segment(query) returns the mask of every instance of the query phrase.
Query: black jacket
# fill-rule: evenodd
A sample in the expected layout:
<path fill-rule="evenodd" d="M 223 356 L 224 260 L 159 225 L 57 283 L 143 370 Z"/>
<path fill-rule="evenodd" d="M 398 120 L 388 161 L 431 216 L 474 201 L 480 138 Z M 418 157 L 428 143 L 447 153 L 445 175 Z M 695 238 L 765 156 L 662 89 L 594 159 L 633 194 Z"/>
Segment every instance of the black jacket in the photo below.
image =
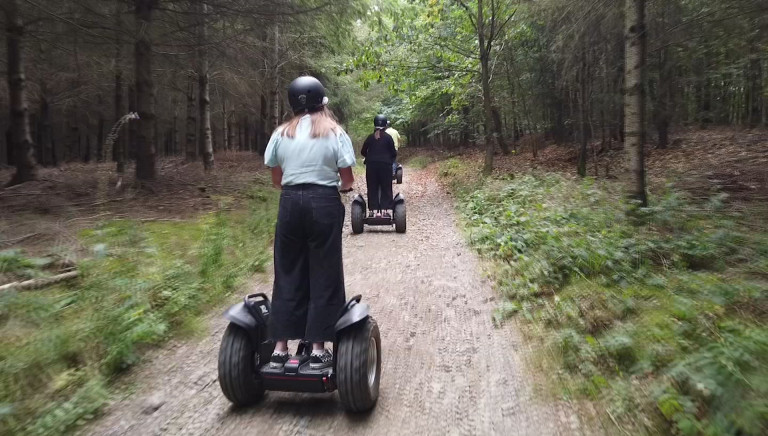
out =
<path fill-rule="evenodd" d="M 375 134 L 371 134 L 364 142 L 361 152 L 362 156 L 365 157 L 365 164 L 375 162 L 392 164 L 395 160 L 397 156 L 397 152 L 394 145 L 394 141 L 390 135 L 382 131 L 378 140 L 375 138 Z"/>

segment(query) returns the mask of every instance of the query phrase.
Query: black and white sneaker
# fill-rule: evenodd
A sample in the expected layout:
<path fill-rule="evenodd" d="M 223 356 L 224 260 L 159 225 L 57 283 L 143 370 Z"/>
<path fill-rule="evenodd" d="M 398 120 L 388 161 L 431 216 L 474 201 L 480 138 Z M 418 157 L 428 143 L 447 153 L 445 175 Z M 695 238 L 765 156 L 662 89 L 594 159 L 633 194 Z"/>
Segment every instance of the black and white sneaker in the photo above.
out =
<path fill-rule="evenodd" d="M 320 353 L 313 351 L 310 357 L 310 370 L 318 370 L 327 368 L 332 366 L 333 362 L 333 355 L 329 350 L 325 349 Z"/>
<path fill-rule="evenodd" d="M 289 353 L 280 353 L 276 352 L 272 354 L 269 365 L 271 369 L 279 369 L 283 368 L 285 364 L 290 358 Z"/>

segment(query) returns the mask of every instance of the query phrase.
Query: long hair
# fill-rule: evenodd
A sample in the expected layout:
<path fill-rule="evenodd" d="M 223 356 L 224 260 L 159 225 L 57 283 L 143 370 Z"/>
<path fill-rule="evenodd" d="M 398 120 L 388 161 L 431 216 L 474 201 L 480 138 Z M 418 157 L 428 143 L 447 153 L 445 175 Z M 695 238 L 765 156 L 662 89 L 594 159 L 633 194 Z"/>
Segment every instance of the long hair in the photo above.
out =
<path fill-rule="evenodd" d="M 340 127 L 335 116 L 326 105 L 320 110 L 310 113 L 312 126 L 310 134 L 311 138 L 316 138 L 325 137 L 332 133 L 336 133 Z M 306 114 L 300 112 L 287 122 L 280 126 L 281 131 L 281 135 L 291 138 L 295 137 L 297 127 L 300 121 Z"/>

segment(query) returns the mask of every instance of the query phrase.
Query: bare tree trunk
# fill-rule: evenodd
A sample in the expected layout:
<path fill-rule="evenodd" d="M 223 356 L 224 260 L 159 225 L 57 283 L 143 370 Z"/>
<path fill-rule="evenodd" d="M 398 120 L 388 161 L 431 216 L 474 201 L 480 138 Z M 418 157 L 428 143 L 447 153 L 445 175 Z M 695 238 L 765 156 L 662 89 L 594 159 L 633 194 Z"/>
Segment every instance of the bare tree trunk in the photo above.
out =
<path fill-rule="evenodd" d="M 192 74 L 188 77 L 187 100 L 187 111 L 186 134 L 186 146 L 185 144 L 186 158 L 186 162 L 194 162 L 197 158 L 196 129 L 195 91 L 195 85 Z"/>
<path fill-rule="evenodd" d="M 659 79 L 659 93 L 657 105 L 656 126 L 658 137 L 657 148 L 662 149 L 667 148 L 669 141 L 669 127 L 671 123 L 671 111 L 674 105 L 672 101 L 674 85 L 673 86 L 674 76 L 672 62 L 670 62 L 670 57 L 672 52 L 668 47 L 660 52 Z"/>
<path fill-rule="evenodd" d="M 280 122 L 279 82 L 279 64 L 280 60 L 279 55 L 279 26 L 276 22 L 274 25 L 273 70 L 273 80 L 271 92 L 272 112 L 272 126 L 273 130 L 279 126 Z"/>
<path fill-rule="evenodd" d="M 227 103 L 226 99 L 222 99 L 222 141 L 224 150 L 229 150 L 228 126 L 228 120 Z"/>
<path fill-rule="evenodd" d="M 266 97 L 263 93 L 260 98 L 259 126 L 260 136 L 260 141 L 258 145 L 258 151 L 260 155 L 264 155 L 270 132 L 268 132 L 269 126 L 268 102 Z"/>
<path fill-rule="evenodd" d="M 228 115 L 227 122 L 227 142 L 231 150 L 236 151 L 235 136 L 235 132 L 233 120 L 235 119 L 236 114 L 233 107 L 233 112 Z"/>
<path fill-rule="evenodd" d="M 645 20 L 645 0 L 625 0 L 626 28 L 625 94 L 625 145 L 627 150 L 631 175 L 629 186 L 629 197 L 643 207 L 647 206 L 644 147 L 645 141 L 645 91 L 644 86 L 645 78 L 646 42 L 647 38 Z"/>
<path fill-rule="evenodd" d="M 489 54 L 486 49 L 484 18 L 483 13 L 483 0 L 477 0 L 477 27 L 479 52 L 481 67 L 481 80 L 484 112 L 485 116 L 485 130 L 484 128 L 486 150 L 483 170 L 483 174 L 489 175 L 493 171 L 494 147 L 494 138 L 491 129 L 493 122 L 493 111 L 491 97 L 489 71 Z"/>
<path fill-rule="evenodd" d="M 170 154 L 177 155 L 179 151 L 179 143 L 178 108 L 178 101 L 176 97 L 172 98 L 173 114 L 173 118 L 171 134 L 170 143 Z"/>
<path fill-rule="evenodd" d="M 34 145 L 31 135 L 29 121 L 29 112 L 25 92 L 26 82 L 21 45 L 24 33 L 24 26 L 20 16 L 16 0 L 10 0 L 2 7 L 5 13 L 6 22 L 7 58 L 7 76 L 10 105 L 11 132 L 8 147 L 14 149 L 16 172 L 6 186 L 11 186 L 34 180 L 37 174 Z"/>
<path fill-rule="evenodd" d="M 114 118 L 116 123 L 123 115 L 123 94 L 122 71 L 120 66 L 116 64 L 115 83 Z M 116 146 L 113 154 L 113 158 L 116 162 L 116 169 L 119 176 L 123 175 L 125 171 L 126 147 L 127 142 L 126 135 L 120 135 L 118 130 L 116 141 Z M 117 59 L 119 59 L 120 53 L 120 49 L 118 45 L 117 52 Z"/>
<path fill-rule="evenodd" d="M 42 148 L 42 161 L 43 165 L 56 166 L 57 162 L 56 156 L 53 147 L 53 140 L 52 119 L 50 105 L 46 97 L 44 95 L 41 101 L 40 131 L 39 134 L 40 140 L 38 145 Z"/>
<path fill-rule="evenodd" d="M 581 64 L 579 74 L 579 119 L 580 141 L 580 146 L 578 156 L 577 172 L 579 176 L 584 177 L 587 175 L 587 157 L 588 149 L 587 120 L 587 75 L 587 66 L 586 41 L 582 41 L 582 45 Z"/>
<path fill-rule="evenodd" d="M 127 152 L 126 156 L 128 160 L 135 160 L 137 147 L 136 142 L 138 135 L 138 123 L 130 123 L 128 129 L 128 133 L 126 141 L 127 145 Z M 128 111 L 132 113 L 137 112 L 136 91 L 134 86 L 128 86 Z"/>
<path fill-rule="evenodd" d="M 763 93 L 763 89 L 762 85 L 763 81 L 762 64 L 760 56 L 760 52 L 758 42 L 756 36 L 750 43 L 749 53 L 748 74 L 749 99 L 748 102 L 748 123 L 750 128 L 755 128 L 761 123 L 761 114 Z"/>
<path fill-rule="evenodd" d="M 205 46 L 207 42 L 207 34 L 206 23 L 208 10 L 207 5 L 204 1 L 199 1 L 198 29 L 199 35 L 198 57 L 199 63 L 198 75 L 199 109 L 200 131 L 199 135 L 200 147 L 203 162 L 204 170 L 209 171 L 213 169 L 214 165 L 214 159 L 211 126 L 210 99 L 209 78 L 209 66 L 207 50 Z"/>
<path fill-rule="evenodd" d="M 154 85 L 152 77 L 152 51 L 151 30 L 152 12 L 158 0 L 134 0 L 135 10 L 136 26 L 138 33 L 135 44 L 136 105 L 139 116 L 136 143 L 136 179 L 141 180 L 153 180 L 156 176 L 154 133 L 155 126 L 154 99 Z"/>
<path fill-rule="evenodd" d="M 102 111 L 103 105 L 103 100 L 100 94 L 98 99 L 99 103 L 99 109 L 97 129 L 96 144 L 96 158 L 98 162 L 102 162 L 110 158 L 103 155 L 103 147 L 105 136 L 104 129 L 105 131 L 105 121 L 104 116 Z"/>
<path fill-rule="evenodd" d="M 501 150 L 503 154 L 509 154 L 509 148 L 505 141 L 504 135 L 504 131 L 500 114 L 498 108 L 494 105 L 492 105 L 493 125 L 493 134 L 497 144 Z"/>

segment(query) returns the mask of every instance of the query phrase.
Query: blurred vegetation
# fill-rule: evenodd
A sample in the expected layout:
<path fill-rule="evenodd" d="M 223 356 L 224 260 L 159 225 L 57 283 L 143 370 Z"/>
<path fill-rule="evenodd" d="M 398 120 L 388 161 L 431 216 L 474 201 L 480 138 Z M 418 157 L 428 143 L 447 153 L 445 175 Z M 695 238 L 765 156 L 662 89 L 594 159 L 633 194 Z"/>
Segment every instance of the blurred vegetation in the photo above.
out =
<path fill-rule="evenodd" d="M 110 379 L 138 362 L 143 350 L 168 338 L 175 333 L 194 332 L 199 319 L 254 273 L 262 272 L 270 260 L 270 243 L 273 233 L 277 201 L 277 192 L 260 187 L 248 192 L 247 208 L 231 212 L 219 211 L 186 221 L 108 221 L 81 234 L 81 243 L 92 249 L 91 257 L 77 265 L 81 275 L 78 281 L 35 292 L 6 292 L 0 295 L 0 434 L 25 434 L 48 435 L 60 434 L 94 416 L 108 399 Z M 19 252 L 2 252 L 0 256 L 0 273 L 34 276 L 33 271 L 45 264 L 40 259 L 27 259 Z"/>
<path fill-rule="evenodd" d="M 759 218 L 724 211 L 724 197 L 714 198 L 706 204 L 693 203 L 671 187 L 653 197 L 659 200 L 637 217 L 627 217 L 618 186 L 586 180 L 576 181 L 554 174 L 526 175 L 511 179 L 478 179 L 464 163 L 453 158 L 440 164 L 440 176 L 456 192 L 472 245 L 496 266 L 492 272 L 504 299 L 494 315 L 497 324 L 516 314 L 526 319 L 547 350 L 558 364 L 567 394 L 603 400 L 612 419 L 631 433 L 698 435 L 762 435 L 768 429 L 768 235 L 749 223 Z"/>

